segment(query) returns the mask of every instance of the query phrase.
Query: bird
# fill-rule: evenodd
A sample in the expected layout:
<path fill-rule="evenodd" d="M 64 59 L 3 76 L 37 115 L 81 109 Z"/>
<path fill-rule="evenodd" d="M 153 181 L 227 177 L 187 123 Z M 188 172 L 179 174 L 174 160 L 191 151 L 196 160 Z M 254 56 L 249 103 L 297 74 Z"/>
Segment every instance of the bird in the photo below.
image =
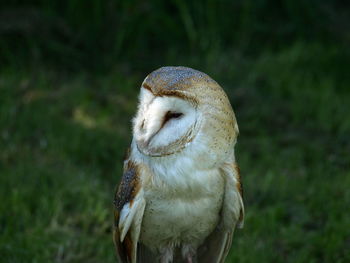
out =
<path fill-rule="evenodd" d="M 230 249 L 234 230 L 243 227 L 244 217 L 244 209 L 242 187 L 239 168 L 236 161 L 234 149 L 239 131 L 235 115 L 227 95 L 217 82 L 203 72 L 191 68 L 179 66 L 166 66 L 155 70 L 146 77 L 141 85 L 137 112 L 132 121 L 133 139 L 124 159 L 122 176 L 114 198 L 114 219 L 113 238 L 119 262 L 124 263 L 172 263 L 196 263 L 215 263 L 224 262 Z"/>

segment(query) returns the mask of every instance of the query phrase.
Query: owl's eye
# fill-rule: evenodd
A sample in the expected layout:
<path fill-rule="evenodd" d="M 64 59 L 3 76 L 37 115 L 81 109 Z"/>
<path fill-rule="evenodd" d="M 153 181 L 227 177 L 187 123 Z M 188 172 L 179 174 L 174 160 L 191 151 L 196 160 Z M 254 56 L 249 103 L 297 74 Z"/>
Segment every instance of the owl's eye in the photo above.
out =
<path fill-rule="evenodd" d="M 168 111 L 166 114 L 166 119 L 173 119 L 180 118 L 183 114 L 184 113 L 174 112 Z"/>
<path fill-rule="evenodd" d="M 178 112 L 174 112 L 168 111 L 165 115 L 163 120 L 163 124 L 162 126 L 168 121 L 171 119 L 177 119 L 183 116 L 183 113 Z"/>

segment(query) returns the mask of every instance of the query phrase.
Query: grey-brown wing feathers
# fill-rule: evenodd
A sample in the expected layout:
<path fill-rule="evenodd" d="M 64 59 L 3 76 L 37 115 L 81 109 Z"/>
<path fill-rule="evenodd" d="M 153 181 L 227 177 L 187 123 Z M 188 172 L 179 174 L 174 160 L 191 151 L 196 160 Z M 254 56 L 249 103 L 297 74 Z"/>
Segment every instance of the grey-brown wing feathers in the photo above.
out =
<path fill-rule="evenodd" d="M 137 263 L 137 248 L 143 214 L 145 206 L 145 201 L 143 195 L 143 191 L 140 180 L 140 168 L 130 160 L 126 160 L 124 167 L 124 171 L 121 182 L 116 193 L 114 202 L 115 206 L 114 240 L 120 263 Z"/>

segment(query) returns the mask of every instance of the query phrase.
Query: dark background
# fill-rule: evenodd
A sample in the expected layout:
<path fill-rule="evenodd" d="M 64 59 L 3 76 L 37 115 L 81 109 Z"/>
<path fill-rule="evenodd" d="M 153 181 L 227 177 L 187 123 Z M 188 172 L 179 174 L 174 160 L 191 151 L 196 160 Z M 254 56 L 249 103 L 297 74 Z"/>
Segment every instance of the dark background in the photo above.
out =
<path fill-rule="evenodd" d="M 246 209 L 245 228 L 236 232 L 228 262 L 350 262 L 350 232 L 350 80 L 350 7 L 347 1 L 314 0 L 254 1 L 186 1 L 182 0 L 128 1 L 59 0 L 23 1 L 1 1 L 0 6 L 0 262 L 115 262 L 112 234 L 113 192 L 121 174 L 123 154 L 131 139 L 131 119 L 136 110 L 139 87 L 144 77 L 153 70 L 166 65 L 190 66 L 208 74 L 220 83 L 230 97 L 240 129 L 236 153 L 241 168 Z"/>

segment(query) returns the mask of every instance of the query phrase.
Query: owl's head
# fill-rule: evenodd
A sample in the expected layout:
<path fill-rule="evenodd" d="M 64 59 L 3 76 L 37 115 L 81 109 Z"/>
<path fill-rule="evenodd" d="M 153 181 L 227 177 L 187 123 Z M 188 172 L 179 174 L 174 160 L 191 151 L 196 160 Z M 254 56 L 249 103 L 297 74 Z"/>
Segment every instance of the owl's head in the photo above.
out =
<path fill-rule="evenodd" d="M 138 149 L 142 154 L 153 157 L 160 157 L 172 155 L 181 152 L 188 147 L 206 149 L 209 155 L 218 152 L 227 153 L 231 147 L 232 150 L 238 134 L 238 128 L 234 114 L 229 101 L 225 93 L 219 85 L 207 75 L 194 69 L 183 67 L 164 67 L 155 71 L 148 75 L 142 84 L 139 100 L 139 105 L 137 114 L 133 121 L 133 130 L 134 140 Z"/>

